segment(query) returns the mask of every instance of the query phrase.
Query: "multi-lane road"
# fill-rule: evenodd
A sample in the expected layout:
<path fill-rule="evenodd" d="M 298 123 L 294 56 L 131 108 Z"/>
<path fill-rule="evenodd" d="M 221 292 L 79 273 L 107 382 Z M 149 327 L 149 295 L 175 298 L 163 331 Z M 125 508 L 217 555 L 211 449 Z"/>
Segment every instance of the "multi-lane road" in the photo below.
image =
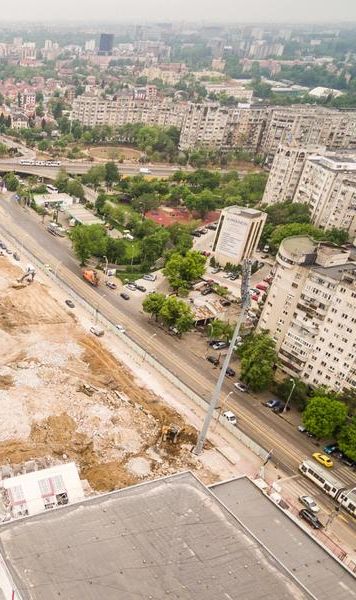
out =
<path fill-rule="evenodd" d="M 86 300 L 94 309 L 98 307 L 100 312 L 112 322 L 123 324 L 131 337 L 199 395 L 209 401 L 219 371 L 207 364 L 203 356 L 199 356 L 190 348 L 188 340 L 179 340 L 156 327 L 138 307 L 137 302 L 123 300 L 120 296 L 118 290 L 111 290 L 104 286 L 93 288 L 83 281 L 78 263 L 73 255 L 67 240 L 58 238 L 49 234 L 37 215 L 27 209 L 20 207 L 16 201 L 8 197 L 0 199 L 0 237 L 2 228 L 16 239 L 43 264 L 49 263 L 56 268 L 57 274 L 74 292 Z M 317 449 L 315 443 L 298 432 L 295 426 L 276 415 L 262 404 L 261 399 L 252 395 L 238 392 L 231 381 L 226 381 L 223 388 L 223 399 L 232 392 L 225 403 L 224 408 L 233 410 L 238 416 L 239 426 L 243 431 L 267 450 L 273 449 L 273 458 L 276 464 L 286 467 L 289 472 L 296 472 L 299 463 Z M 337 464 L 333 472 L 346 483 L 352 485 L 355 481 L 355 473 L 345 465 Z"/>

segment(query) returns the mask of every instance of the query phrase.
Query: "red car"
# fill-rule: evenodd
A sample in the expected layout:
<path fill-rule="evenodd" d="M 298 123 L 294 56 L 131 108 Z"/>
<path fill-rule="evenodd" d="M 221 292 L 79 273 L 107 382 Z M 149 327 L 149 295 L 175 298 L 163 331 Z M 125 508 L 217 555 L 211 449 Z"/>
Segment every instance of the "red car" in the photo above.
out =
<path fill-rule="evenodd" d="M 252 296 L 251 294 L 251 298 L 255 301 L 258 301 L 259 299 L 258 295 L 257 294 L 253 294 Z"/>

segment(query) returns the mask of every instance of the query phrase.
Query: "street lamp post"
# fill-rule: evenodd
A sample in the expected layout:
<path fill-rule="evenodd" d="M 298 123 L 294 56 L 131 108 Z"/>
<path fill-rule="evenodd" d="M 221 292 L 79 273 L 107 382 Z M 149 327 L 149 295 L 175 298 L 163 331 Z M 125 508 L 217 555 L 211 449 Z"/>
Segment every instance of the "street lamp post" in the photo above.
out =
<path fill-rule="evenodd" d="M 102 301 L 106 296 L 106 294 L 105 294 L 101 296 L 101 301 L 100 299 L 95 309 L 95 325 L 97 325 L 98 317 L 99 307 Z"/>
<path fill-rule="evenodd" d="M 107 281 L 107 277 L 108 265 L 108 260 L 106 255 L 103 255 L 103 257 L 105 260 L 105 272 L 104 270 L 105 278 L 105 282 Z"/>
<path fill-rule="evenodd" d="M 287 400 L 282 412 L 285 413 L 288 409 L 289 404 L 294 390 L 296 385 L 296 383 L 294 379 L 292 378 L 290 378 L 290 380 L 292 383 L 291 391 L 290 392 Z"/>
<path fill-rule="evenodd" d="M 241 287 L 241 295 L 242 301 L 241 312 L 237 321 L 236 325 L 230 344 L 229 348 L 227 353 L 214 390 L 203 425 L 202 429 L 198 437 L 197 443 L 192 452 L 197 455 L 200 455 L 203 450 L 209 427 L 214 415 L 214 412 L 218 403 L 227 368 L 231 358 L 242 323 L 243 323 L 246 311 L 250 305 L 250 296 L 249 292 L 251 268 L 251 260 L 246 259 L 243 264 Z"/>
<path fill-rule="evenodd" d="M 234 393 L 234 389 L 227 394 L 221 403 L 220 407 L 219 408 L 219 412 L 214 429 L 214 431 L 215 431 L 219 422 L 222 411 L 227 402 L 229 397 Z"/>

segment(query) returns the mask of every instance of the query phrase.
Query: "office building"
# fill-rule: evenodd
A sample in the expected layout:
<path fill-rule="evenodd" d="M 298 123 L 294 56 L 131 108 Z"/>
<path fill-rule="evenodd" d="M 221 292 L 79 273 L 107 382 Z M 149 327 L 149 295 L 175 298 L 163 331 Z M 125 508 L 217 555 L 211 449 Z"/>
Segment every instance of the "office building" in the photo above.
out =
<path fill-rule="evenodd" d="M 297 236 L 284 239 L 281 244 L 276 259 L 275 274 L 257 328 L 269 330 L 276 344 L 281 369 L 290 376 L 299 378 L 314 387 L 325 386 L 336 391 L 355 389 L 356 383 L 356 263 L 349 260 L 350 251 L 324 243 L 316 242 L 306 236 Z"/>
<path fill-rule="evenodd" d="M 293 199 L 307 158 L 313 154 L 325 152 L 325 147 L 315 146 L 280 145 L 275 154 L 264 193 L 262 203 L 266 205 L 270 205 Z"/>
<path fill-rule="evenodd" d="M 221 213 L 213 244 L 213 251 L 216 262 L 223 266 L 229 263 L 236 265 L 240 264 L 245 258 L 252 258 L 256 250 L 267 217 L 266 213 L 254 209 L 235 206 L 231 206 L 224 209 Z"/>
<path fill-rule="evenodd" d="M 350 157 L 330 156 L 322 156 L 310 156 L 306 161 L 297 187 L 294 196 L 293 201 L 307 204 L 310 209 L 311 219 L 314 225 L 327 230 L 334 228 L 340 228 L 346 230 L 351 241 L 356 237 L 356 160 Z"/>
<path fill-rule="evenodd" d="M 87 40 L 85 43 L 85 51 L 88 52 L 92 52 L 94 51 L 96 46 L 95 39 L 90 39 L 92 40 Z"/>
<path fill-rule="evenodd" d="M 99 48 L 99 52 L 98 50 L 99 55 L 105 56 L 109 56 L 112 55 L 113 46 L 114 40 L 114 34 L 103 33 L 100 35 Z"/>

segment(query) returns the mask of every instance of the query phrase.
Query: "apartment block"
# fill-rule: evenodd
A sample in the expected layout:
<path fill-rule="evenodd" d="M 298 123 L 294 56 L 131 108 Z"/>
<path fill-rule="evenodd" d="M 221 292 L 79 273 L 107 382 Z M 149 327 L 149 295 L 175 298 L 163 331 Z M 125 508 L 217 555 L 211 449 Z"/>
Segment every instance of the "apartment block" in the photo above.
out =
<path fill-rule="evenodd" d="M 188 149 L 195 146 L 216 147 L 225 147 L 229 145 L 229 134 L 232 129 L 233 123 L 231 116 L 233 112 L 229 108 L 220 106 L 219 103 L 209 103 L 199 104 L 189 103 L 183 122 L 180 140 L 180 145 L 181 149 Z"/>
<path fill-rule="evenodd" d="M 310 155 L 319 154 L 325 151 L 325 147 L 317 146 L 311 146 L 281 145 L 278 148 L 274 157 L 271 169 L 266 186 L 262 202 L 264 204 L 269 205 L 293 199 L 304 167 L 307 159 Z"/>
<path fill-rule="evenodd" d="M 103 99 L 96 96 L 87 95 L 83 95 L 76 98 L 73 103 L 71 120 L 77 120 L 86 126 L 105 125 L 120 126 L 129 123 L 143 123 L 152 125 L 155 124 L 165 127 L 175 126 L 181 128 L 186 109 L 185 103 L 175 103 L 167 98 L 160 101 L 151 98 L 143 99 L 124 96 L 116 99 Z"/>
<path fill-rule="evenodd" d="M 317 226 L 324 229 L 341 228 L 349 232 L 349 239 L 354 239 L 356 235 L 356 160 L 350 157 L 324 156 L 311 156 L 306 160 L 294 197 L 293 201 L 307 204 L 310 208 L 312 222 Z"/>
<path fill-rule="evenodd" d="M 322 243 L 318 243 L 306 236 L 296 236 L 283 240 L 278 251 L 274 278 L 258 324 L 259 329 L 268 329 L 276 342 L 281 369 L 290 376 L 299 378 L 314 387 L 323 385 L 337 391 L 352 389 L 356 386 L 356 263 L 350 260 L 350 251 Z"/>
<path fill-rule="evenodd" d="M 220 265 L 224 266 L 228 263 L 238 265 L 246 258 L 250 258 L 254 256 L 267 216 L 266 214 L 258 210 L 243 207 L 231 206 L 224 209 L 221 213 L 213 244 L 213 250 L 215 259 Z"/>

